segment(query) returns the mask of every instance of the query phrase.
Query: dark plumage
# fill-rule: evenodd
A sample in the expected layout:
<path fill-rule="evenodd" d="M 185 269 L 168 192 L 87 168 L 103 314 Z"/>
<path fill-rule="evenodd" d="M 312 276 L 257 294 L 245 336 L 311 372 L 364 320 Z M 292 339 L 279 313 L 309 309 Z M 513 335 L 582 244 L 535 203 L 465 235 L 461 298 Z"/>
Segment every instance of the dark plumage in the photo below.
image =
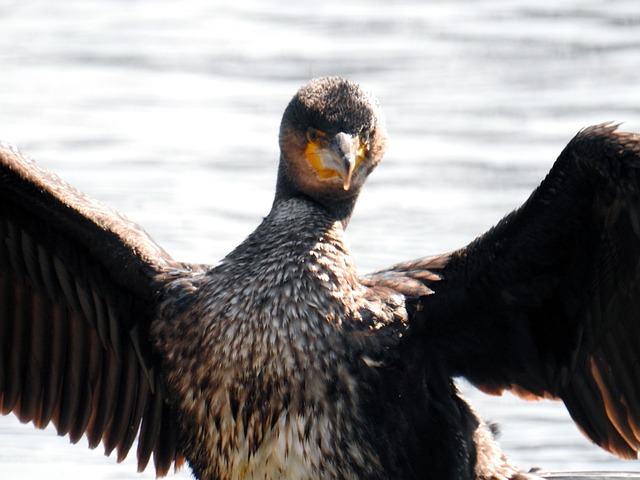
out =
<path fill-rule="evenodd" d="M 5 143 L 0 148 L 0 408 L 42 428 L 51 421 L 74 442 L 86 434 L 92 447 L 101 442 L 123 459 L 137 436 L 139 466 L 144 469 L 152 453 L 159 476 L 186 459 L 201 480 L 246 478 L 477 479 L 525 478 L 500 451 L 490 430 L 459 395 L 451 377 L 462 376 L 493 394 L 508 388 L 527 397 L 562 398 L 579 427 L 598 445 L 623 457 L 636 457 L 640 444 L 640 138 L 604 124 L 584 130 L 569 143 L 542 184 L 524 205 L 468 246 L 453 253 L 406 262 L 365 277 L 358 277 L 343 233 L 365 179 L 383 156 L 386 134 L 380 107 L 374 98 L 354 84 L 338 78 L 322 78 L 303 86 L 285 110 L 280 133 L 281 157 L 273 210 L 250 236 L 215 267 L 177 263 L 139 227 L 72 188 Z"/>

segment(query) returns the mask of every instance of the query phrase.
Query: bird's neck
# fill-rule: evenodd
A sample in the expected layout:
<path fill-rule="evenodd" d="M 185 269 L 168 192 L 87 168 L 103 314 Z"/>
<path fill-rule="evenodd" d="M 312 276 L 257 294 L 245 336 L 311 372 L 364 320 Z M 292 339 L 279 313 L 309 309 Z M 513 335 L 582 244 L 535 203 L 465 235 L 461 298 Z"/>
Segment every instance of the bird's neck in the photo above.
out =
<path fill-rule="evenodd" d="M 273 210 L 280 204 L 289 200 L 297 198 L 311 203 L 316 205 L 330 215 L 334 220 L 342 223 L 342 227 L 346 229 L 354 209 L 358 196 L 358 194 L 342 198 L 336 198 L 332 196 L 317 196 L 302 192 L 288 177 L 281 165 L 278 171 L 276 187 L 276 191 L 272 207 Z"/>

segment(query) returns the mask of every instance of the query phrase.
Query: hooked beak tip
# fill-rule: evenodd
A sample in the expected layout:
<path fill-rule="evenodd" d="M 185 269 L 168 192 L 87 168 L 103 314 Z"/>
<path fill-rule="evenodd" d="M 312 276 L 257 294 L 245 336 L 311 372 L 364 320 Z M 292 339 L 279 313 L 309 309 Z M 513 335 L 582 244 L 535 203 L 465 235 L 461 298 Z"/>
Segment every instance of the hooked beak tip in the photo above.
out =
<path fill-rule="evenodd" d="M 346 192 L 350 189 L 352 178 L 355 167 L 355 159 L 351 160 L 346 160 L 347 165 L 347 169 L 346 174 L 343 179 L 343 188 Z"/>
<path fill-rule="evenodd" d="M 356 166 L 357 160 L 356 156 L 358 148 L 356 142 L 359 140 L 352 135 L 344 133 L 338 133 L 331 141 L 331 148 L 333 151 L 332 160 L 335 171 L 339 174 L 342 179 L 344 192 L 350 190 L 352 183 L 353 176 Z"/>

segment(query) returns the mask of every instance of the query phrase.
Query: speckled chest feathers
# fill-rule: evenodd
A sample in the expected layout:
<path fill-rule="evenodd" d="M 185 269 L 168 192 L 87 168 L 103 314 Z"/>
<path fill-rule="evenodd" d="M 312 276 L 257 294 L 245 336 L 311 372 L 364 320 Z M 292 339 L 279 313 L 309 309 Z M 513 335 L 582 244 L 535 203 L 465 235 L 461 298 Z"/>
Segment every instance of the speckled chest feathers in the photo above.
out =
<path fill-rule="evenodd" d="M 390 343 L 400 339 L 372 333 L 406 321 L 402 296 L 375 297 L 357 280 L 349 251 L 343 242 L 343 226 L 311 201 L 290 199 L 277 206 L 254 232 L 216 267 L 202 276 L 174 282 L 160 313 L 163 320 L 153 328 L 154 344 L 165 359 L 166 382 L 170 397 L 184 414 L 180 417 L 183 432 L 191 433 L 180 441 L 198 479 L 345 478 L 367 476 L 378 469 L 378 459 L 363 442 L 364 424 L 359 409 L 363 375 L 374 375 L 382 363 L 391 362 L 389 345 L 381 345 L 380 336 Z"/>

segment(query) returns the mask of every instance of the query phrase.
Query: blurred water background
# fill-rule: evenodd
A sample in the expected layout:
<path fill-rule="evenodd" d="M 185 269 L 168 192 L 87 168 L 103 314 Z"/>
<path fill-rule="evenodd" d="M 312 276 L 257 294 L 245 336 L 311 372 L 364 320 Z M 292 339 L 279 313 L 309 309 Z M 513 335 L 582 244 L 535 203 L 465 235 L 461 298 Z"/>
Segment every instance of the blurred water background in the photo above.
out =
<path fill-rule="evenodd" d="M 388 154 L 363 193 L 348 232 L 360 270 L 368 272 L 405 259 L 446 251 L 464 245 L 526 199 L 567 142 L 581 127 L 610 120 L 625 122 L 624 129 L 640 131 L 640 3 L 633 0 L 601 1 L 512 0 L 394 1 L 327 0 L 323 2 L 263 1 L 67 0 L 63 2 L 0 0 L 0 138 L 11 142 L 74 185 L 139 222 L 177 259 L 213 263 L 240 242 L 270 209 L 278 158 L 277 135 L 282 110 L 297 88 L 313 76 L 341 74 L 375 91 L 385 110 L 390 138 Z M 462 383 L 462 388 L 483 416 L 502 423 L 502 445 L 522 468 L 640 470 L 639 463 L 623 462 L 591 445 L 575 428 L 561 403 L 526 403 L 508 395 L 503 398 L 487 397 Z M 0 475 L 2 479 L 121 479 L 154 478 L 152 470 L 137 475 L 132 457 L 120 466 L 97 450 L 90 453 L 84 440 L 74 447 L 50 429 L 41 432 L 10 417 L 0 417 Z"/>

